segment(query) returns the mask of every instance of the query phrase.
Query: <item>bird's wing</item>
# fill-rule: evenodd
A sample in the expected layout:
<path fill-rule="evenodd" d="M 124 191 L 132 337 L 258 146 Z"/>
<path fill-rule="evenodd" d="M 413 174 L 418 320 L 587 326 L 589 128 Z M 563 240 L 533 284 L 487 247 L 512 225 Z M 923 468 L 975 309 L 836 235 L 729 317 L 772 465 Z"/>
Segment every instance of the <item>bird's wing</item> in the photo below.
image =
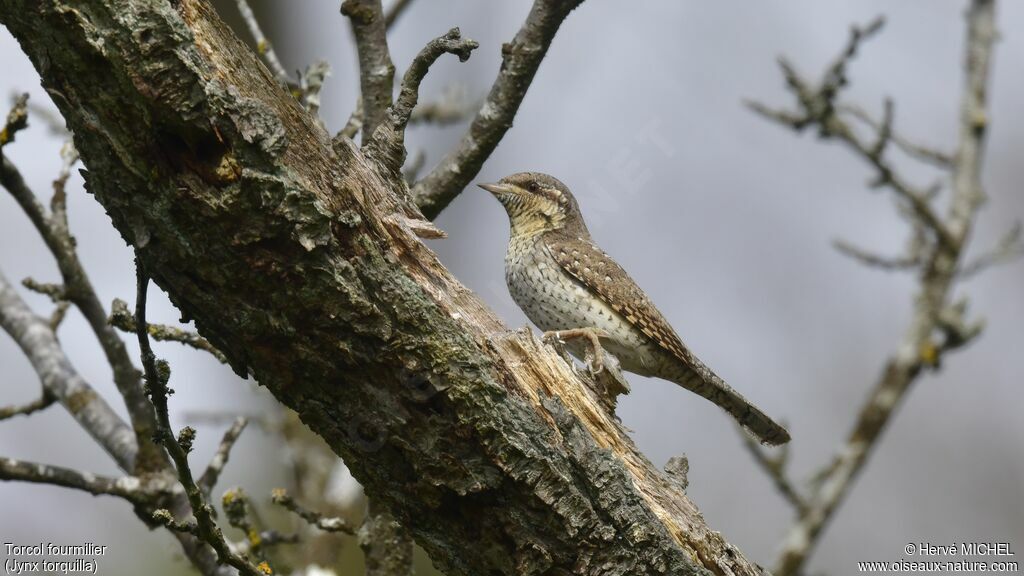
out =
<path fill-rule="evenodd" d="M 590 240 L 586 238 L 555 238 L 546 239 L 546 245 L 556 262 L 569 274 L 658 345 L 688 365 L 693 367 L 695 358 L 660 312 L 624 269 Z"/>
<path fill-rule="evenodd" d="M 619 265 L 586 237 L 556 237 L 545 238 L 545 244 L 558 264 L 584 287 L 593 293 L 653 341 L 688 367 L 693 377 L 675 381 L 680 385 L 710 400 L 724 409 L 763 443 L 773 445 L 784 444 L 790 440 L 789 433 L 727 384 L 689 351 L 669 324 L 645 294 Z"/>

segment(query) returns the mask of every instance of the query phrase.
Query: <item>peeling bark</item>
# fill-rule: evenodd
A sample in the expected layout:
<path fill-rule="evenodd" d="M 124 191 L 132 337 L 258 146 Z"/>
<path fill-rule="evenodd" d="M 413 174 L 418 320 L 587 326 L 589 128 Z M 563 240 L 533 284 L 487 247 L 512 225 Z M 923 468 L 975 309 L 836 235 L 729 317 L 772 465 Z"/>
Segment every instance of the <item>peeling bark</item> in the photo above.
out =
<path fill-rule="evenodd" d="M 757 574 L 763 572 L 709 527 L 684 493 L 646 460 L 569 364 L 527 332 L 509 332 L 474 294 L 457 282 L 405 225 L 406 188 L 345 141 L 332 148 L 330 137 L 273 78 L 203 0 L 0 0 L 0 19 L 20 41 L 71 128 L 86 167 L 85 182 L 156 282 L 241 374 L 252 374 L 342 456 L 371 498 L 385 506 L 447 574 Z"/>

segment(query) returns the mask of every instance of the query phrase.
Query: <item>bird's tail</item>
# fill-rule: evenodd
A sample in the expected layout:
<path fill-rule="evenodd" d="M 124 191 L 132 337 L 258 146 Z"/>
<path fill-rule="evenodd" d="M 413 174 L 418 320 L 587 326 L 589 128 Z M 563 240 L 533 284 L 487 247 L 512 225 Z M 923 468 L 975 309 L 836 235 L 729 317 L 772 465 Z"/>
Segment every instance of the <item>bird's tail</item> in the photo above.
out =
<path fill-rule="evenodd" d="M 725 410 L 748 432 L 764 445 L 781 445 L 790 441 L 790 435 L 786 429 L 772 419 L 730 386 L 705 365 L 695 358 L 690 358 L 690 366 L 685 368 L 685 372 L 672 380 L 683 387 L 711 401 Z"/>

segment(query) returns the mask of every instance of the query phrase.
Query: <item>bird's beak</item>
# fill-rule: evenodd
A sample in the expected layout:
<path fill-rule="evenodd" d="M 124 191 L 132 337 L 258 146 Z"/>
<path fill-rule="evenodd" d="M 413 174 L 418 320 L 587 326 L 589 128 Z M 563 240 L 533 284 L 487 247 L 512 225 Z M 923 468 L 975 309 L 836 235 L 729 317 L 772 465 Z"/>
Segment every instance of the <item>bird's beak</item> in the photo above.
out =
<path fill-rule="evenodd" d="M 513 188 L 509 185 L 497 183 L 484 183 L 482 184 L 478 184 L 479 187 L 491 193 L 496 196 L 503 194 L 508 194 L 513 192 Z"/>

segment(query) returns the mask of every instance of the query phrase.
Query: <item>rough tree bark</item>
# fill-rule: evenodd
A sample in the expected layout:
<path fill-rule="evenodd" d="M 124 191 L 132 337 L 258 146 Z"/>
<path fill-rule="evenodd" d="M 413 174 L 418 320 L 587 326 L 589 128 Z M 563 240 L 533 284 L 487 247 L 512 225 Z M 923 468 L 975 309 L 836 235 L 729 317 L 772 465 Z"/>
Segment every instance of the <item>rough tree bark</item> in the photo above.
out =
<path fill-rule="evenodd" d="M 0 19 L 18 39 L 71 128 L 87 169 L 85 182 L 157 283 L 242 374 L 251 374 L 333 447 L 375 500 L 388 508 L 447 574 L 757 574 L 763 572 L 709 527 L 679 486 L 650 465 L 569 364 L 527 332 L 510 333 L 474 294 L 457 282 L 409 229 L 406 184 L 379 168 L 346 139 L 332 147 L 330 138 L 201 0 L 0 0 Z"/>

